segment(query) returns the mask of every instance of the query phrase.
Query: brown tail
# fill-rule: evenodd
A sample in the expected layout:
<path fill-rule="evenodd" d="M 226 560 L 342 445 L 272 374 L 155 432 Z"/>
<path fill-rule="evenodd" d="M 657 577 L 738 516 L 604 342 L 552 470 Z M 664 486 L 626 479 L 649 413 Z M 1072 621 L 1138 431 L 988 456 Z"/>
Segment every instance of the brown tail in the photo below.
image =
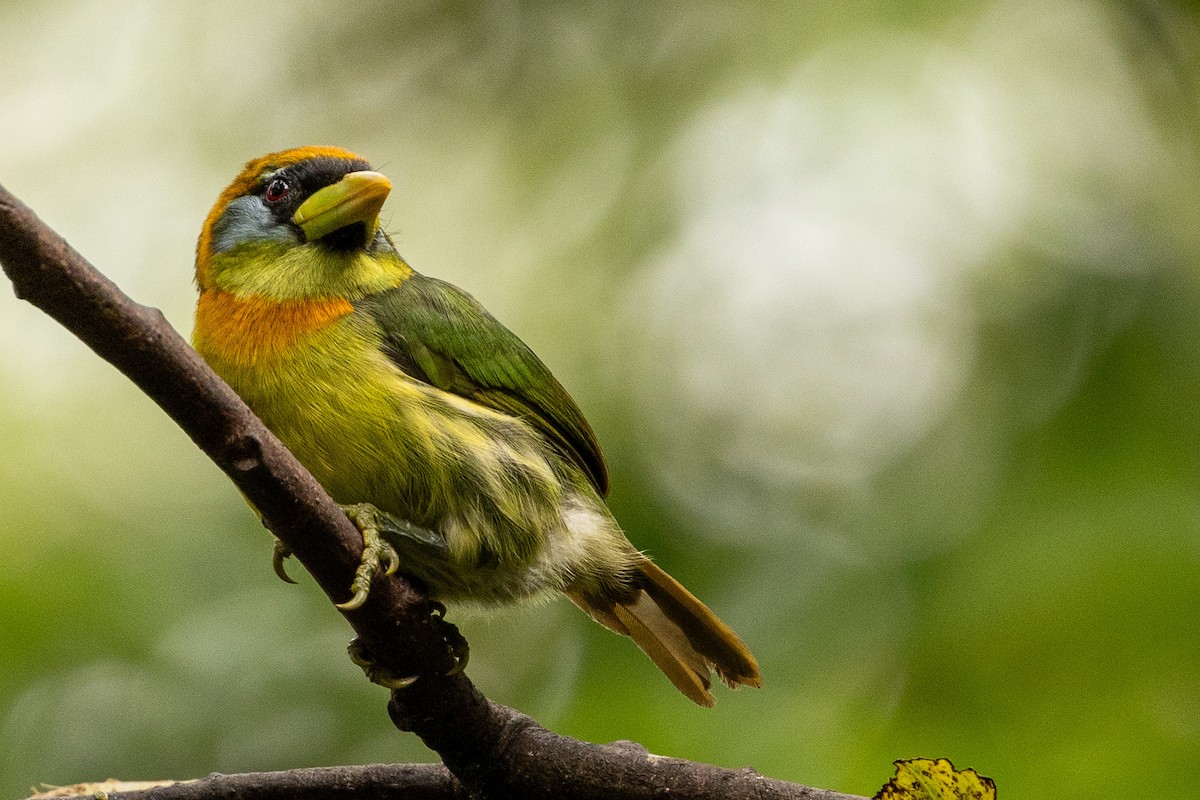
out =
<path fill-rule="evenodd" d="M 715 701 L 710 691 L 712 669 L 731 687 L 742 685 L 761 687 L 761 679 L 756 661 L 740 638 L 706 606 L 662 569 L 645 558 L 635 581 L 636 590 L 626 599 L 615 600 L 571 590 L 566 591 L 567 596 L 594 619 L 615 632 L 631 637 L 682 693 L 701 706 L 711 707 Z"/>

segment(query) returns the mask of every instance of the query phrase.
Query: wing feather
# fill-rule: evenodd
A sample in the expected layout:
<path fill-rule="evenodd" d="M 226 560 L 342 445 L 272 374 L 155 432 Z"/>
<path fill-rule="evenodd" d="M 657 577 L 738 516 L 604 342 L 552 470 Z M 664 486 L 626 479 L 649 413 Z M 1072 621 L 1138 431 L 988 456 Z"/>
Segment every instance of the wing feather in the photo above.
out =
<path fill-rule="evenodd" d="M 500 323 L 470 295 L 448 283 L 416 273 L 399 287 L 361 299 L 354 305 L 374 318 L 383 332 L 385 349 L 394 363 L 412 377 L 532 424 L 565 456 L 585 472 L 601 497 L 608 491 L 607 467 L 596 437 L 575 402 L 538 357 L 519 338 Z"/>

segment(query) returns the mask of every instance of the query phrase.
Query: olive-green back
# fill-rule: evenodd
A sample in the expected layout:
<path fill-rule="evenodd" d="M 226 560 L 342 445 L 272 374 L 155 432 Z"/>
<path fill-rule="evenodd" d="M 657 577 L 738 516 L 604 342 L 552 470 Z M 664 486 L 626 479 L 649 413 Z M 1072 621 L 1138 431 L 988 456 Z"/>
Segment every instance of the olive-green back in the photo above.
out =
<path fill-rule="evenodd" d="M 602 498 L 608 491 L 608 475 L 603 455 L 592 429 L 571 397 L 534 352 L 467 293 L 446 282 L 415 273 L 399 287 L 355 301 L 356 308 L 372 317 L 379 324 L 388 356 L 409 376 L 532 424 L 565 456 L 584 472 Z"/>

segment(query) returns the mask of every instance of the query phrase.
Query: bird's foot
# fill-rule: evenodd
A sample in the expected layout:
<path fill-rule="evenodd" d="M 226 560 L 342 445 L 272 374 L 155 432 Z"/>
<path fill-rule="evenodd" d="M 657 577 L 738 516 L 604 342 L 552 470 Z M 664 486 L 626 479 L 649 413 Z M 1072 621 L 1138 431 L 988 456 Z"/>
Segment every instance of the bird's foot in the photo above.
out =
<path fill-rule="evenodd" d="M 394 574 L 400 563 L 400 559 L 394 546 L 383 539 L 385 535 L 404 543 L 406 547 L 418 546 L 413 552 L 443 554 L 449 549 L 444 537 L 433 531 L 413 524 L 382 511 L 368 503 L 339 506 L 360 531 L 364 539 L 364 552 L 351 587 L 352 598 L 336 606 L 343 610 L 356 610 L 366 601 L 372 579 L 381 566 L 385 567 L 385 574 Z M 285 563 L 294 553 L 281 540 L 275 539 L 272 562 L 276 576 L 290 584 L 297 583 L 287 573 Z"/>
<path fill-rule="evenodd" d="M 342 611 L 355 610 L 366 602 L 374 575 L 383 567 L 386 575 L 394 574 L 400 565 L 399 557 L 394 547 L 382 538 L 382 532 L 395 527 L 400 522 L 368 503 L 339 506 L 364 536 L 364 550 L 351 587 L 352 596 L 350 600 L 334 605 Z"/>
<path fill-rule="evenodd" d="M 352 662 L 359 666 L 370 681 L 390 689 L 398 690 L 410 687 L 419 679 L 419 675 L 400 676 L 390 669 L 376 663 L 369 648 L 361 639 L 355 638 L 349 643 L 347 650 Z M 429 601 L 430 621 L 439 626 L 441 635 L 454 662 L 453 666 L 446 672 L 447 676 L 457 675 L 466 668 L 469 658 L 469 645 L 456 626 L 445 620 L 446 607 L 438 601 Z"/>

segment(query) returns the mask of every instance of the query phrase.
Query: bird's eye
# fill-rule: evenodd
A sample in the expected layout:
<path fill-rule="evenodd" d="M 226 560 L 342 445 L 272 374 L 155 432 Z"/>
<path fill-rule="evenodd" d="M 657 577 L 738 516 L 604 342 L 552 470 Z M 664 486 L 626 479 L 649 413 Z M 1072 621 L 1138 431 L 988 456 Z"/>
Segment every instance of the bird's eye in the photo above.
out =
<path fill-rule="evenodd" d="M 268 185 L 265 192 L 265 198 L 267 202 L 274 203 L 278 202 L 285 198 L 290 191 L 290 185 L 285 179 L 279 178 L 274 178 Z"/>

